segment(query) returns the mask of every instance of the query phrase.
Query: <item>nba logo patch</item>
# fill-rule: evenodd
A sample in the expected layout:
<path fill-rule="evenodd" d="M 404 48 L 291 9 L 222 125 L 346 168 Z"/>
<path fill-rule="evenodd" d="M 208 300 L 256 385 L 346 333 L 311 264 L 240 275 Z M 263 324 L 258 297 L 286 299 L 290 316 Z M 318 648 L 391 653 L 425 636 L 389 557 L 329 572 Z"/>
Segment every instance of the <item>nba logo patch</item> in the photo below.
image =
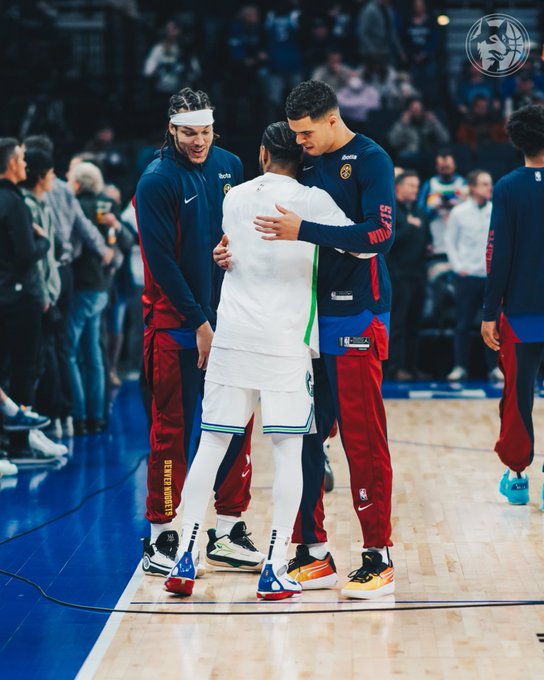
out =
<path fill-rule="evenodd" d="M 361 488 L 360 490 L 359 488 L 359 496 L 361 501 L 367 501 L 368 499 L 367 492 L 365 488 Z"/>
<path fill-rule="evenodd" d="M 542 175 L 540 170 L 536 170 L 538 171 L 535 171 L 535 179 L 537 182 L 541 182 L 542 179 Z"/>

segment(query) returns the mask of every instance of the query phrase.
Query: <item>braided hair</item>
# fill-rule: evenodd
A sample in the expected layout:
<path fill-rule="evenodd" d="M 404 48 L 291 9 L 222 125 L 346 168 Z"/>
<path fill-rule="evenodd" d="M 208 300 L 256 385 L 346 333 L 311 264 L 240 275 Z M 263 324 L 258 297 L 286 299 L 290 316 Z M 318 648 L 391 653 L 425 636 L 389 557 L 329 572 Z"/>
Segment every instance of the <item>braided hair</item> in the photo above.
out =
<path fill-rule="evenodd" d="M 206 109 L 215 109 L 211 104 L 209 96 L 204 92 L 199 90 L 195 91 L 187 87 L 174 94 L 170 97 L 168 113 L 169 117 L 177 113 L 184 111 L 196 111 Z M 169 130 L 169 126 L 167 126 L 163 143 L 160 150 L 160 157 L 162 161 L 164 149 L 169 145 L 175 148 L 174 140 Z M 218 137 L 214 134 L 214 140 Z"/>
<path fill-rule="evenodd" d="M 268 150 L 273 161 L 286 162 L 300 162 L 302 148 L 296 141 L 296 135 L 289 127 L 286 121 L 280 121 L 268 125 L 263 134 L 261 145 Z"/>

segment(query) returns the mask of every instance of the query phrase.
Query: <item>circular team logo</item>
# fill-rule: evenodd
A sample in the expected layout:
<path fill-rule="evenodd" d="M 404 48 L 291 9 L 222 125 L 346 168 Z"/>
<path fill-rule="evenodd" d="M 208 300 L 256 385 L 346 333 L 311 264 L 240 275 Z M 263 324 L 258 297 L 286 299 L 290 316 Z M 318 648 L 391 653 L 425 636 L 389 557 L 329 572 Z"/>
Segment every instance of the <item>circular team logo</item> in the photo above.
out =
<path fill-rule="evenodd" d="M 348 163 L 347 163 L 342 166 L 340 170 L 340 174 L 341 178 L 345 180 L 349 178 L 351 176 L 352 172 L 352 166 Z"/>
<path fill-rule="evenodd" d="M 465 43 L 467 55 L 472 65 L 483 74 L 494 77 L 507 76 L 519 70 L 525 63 L 529 55 L 530 45 L 529 35 L 523 24 L 512 16 L 504 14 L 491 14 L 483 17 L 474 23 L 468 32 Z"/>
<path fill-rule="evenodd" d="M 225 195 L 229 192 L 232 187 L 232 185 L 230 184 L 225 184 L 223 188 L 224 194 Z"/>
<path fill-rule="evenodd" d="M 313 377 L 310 371 L 307 371 L 306 376 L 306 387 L 309 394 L 312 398 L 314 395 L 314 390 Z"/>

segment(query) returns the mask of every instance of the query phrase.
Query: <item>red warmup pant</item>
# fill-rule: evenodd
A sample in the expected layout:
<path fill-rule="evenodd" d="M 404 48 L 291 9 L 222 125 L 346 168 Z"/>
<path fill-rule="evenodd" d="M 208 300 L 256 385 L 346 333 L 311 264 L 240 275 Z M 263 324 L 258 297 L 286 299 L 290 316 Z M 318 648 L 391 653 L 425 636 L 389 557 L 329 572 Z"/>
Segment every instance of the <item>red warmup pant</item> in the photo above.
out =
<path fill-rule="evenodd" d="M 369 350 L 362 352 L 354 351 L 342 356 L 323 355 L 314 364 L 315 400 L 317 434 L 304 436 L 303 453 L 304 484 L 302 501 L 293 536 L 293 542 L 309 544 L 327 541 L 327 534 L 324 528 L 323 490 L 324 478 L 324 456 L 322 443 L 331 430 L 335 418 L 337 419 L 342 443 L 348 461 L 353 505 L 363 533 L 364 547 L 380 547 L 391 546 L 391 520 L 392 471 L 387 439 L 387 429 L 385 411 L 381 394 L 382 370 L 381 360 L 385 358 L 383 338 L 377 338 L 374 328 L 369 328 L 374 340 Z"/>
<path fill-rule="evenodd" d="M 180 504 L 182 490 L 188 467 L 195 455 L 200 438 L 201 410 L 204 371 L 197 368 L 198 351 L 194 348 L 182 349 L 176 340 L 165 330 L 157 330 L 147 327 L 144 336 L 144 357 L 146 377 L 152 394 L 152 422 L 150 438 L 151 449 L 148 464 L 148 494 L 146 504 L 146 518 L 153 523 L 167 523 L 175 517 Z M 251 470 L 250 445 L 252 425 L 251 420 L 244 436 L 234 436 L 217 476 L 215 486 L 216 510 L 218 514 L 238 516 L 247 509 L 250 499 Z"/>
<path fill-rule="evenodd" d="M 505 377 L 502 400 L 499 407 L 501 424 L 500 435 L 494 447 L 501 461 L 512 470 L 520 473 L 531 464 L 534 454 L 534 434 L 532 418 L 535 382 L 544 353 L 544 342 L 520 343 L 505 317 L 501 315 L 499 326 L 500 343 L 499 358 L 499 366 Z"/>

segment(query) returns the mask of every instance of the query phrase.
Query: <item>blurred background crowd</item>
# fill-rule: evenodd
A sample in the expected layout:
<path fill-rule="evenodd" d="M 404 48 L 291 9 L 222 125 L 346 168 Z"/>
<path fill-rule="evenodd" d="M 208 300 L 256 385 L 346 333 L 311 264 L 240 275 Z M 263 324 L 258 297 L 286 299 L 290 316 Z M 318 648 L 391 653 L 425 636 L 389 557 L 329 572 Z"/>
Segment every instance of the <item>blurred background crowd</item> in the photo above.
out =
<path fill-rule="evenodd" d="M 242 158 L 248 180 L 258 172 L 258 146 L 264 125 L 283 118 L 285 94 L 297 83 L 310 77 L 328 82 L 336 90 L 343 117 L 353 130 L 371 136 L 390 153 L 397 167 L 397 241 L 388 257 L 394 292 L 391 353 L 385 376 L 393 380 L 499 378 L 476 333 L 485 273 L 485 247 L 494 182 L 522 161 L 506 140 L 504 122 L 509 113 L 528 103 L 544 103 L 543 3 L 436 0 L 266 0 L 259 2 L 160 0 L 53 0 L 46 2 L 4 0 L 0 7 L 0 86 L 4 95 L 0 115 L 0 137 L 25 141 L 27 172 L 21 187 L 33 218 L 53 245 L 40 259 L 41 343 L 37 408 L 50 422 L 49 435 L 102 431 L 107 426 L 109 393 L 125 375 L 138 375 L 141 361 L 140 294 L 143 280 L 131 199 L 139 176 L 163 141 L 169 95 L 185 86 L 207 90 L 214 105 L 219 143 Z M 482 75 L 467 59 L 464 42 L 469 27 L 484 14 L 503 10 L 519 18 L 531 36 L 531 53 L 524 67 L 509 77 L 495 78 Z"/>

